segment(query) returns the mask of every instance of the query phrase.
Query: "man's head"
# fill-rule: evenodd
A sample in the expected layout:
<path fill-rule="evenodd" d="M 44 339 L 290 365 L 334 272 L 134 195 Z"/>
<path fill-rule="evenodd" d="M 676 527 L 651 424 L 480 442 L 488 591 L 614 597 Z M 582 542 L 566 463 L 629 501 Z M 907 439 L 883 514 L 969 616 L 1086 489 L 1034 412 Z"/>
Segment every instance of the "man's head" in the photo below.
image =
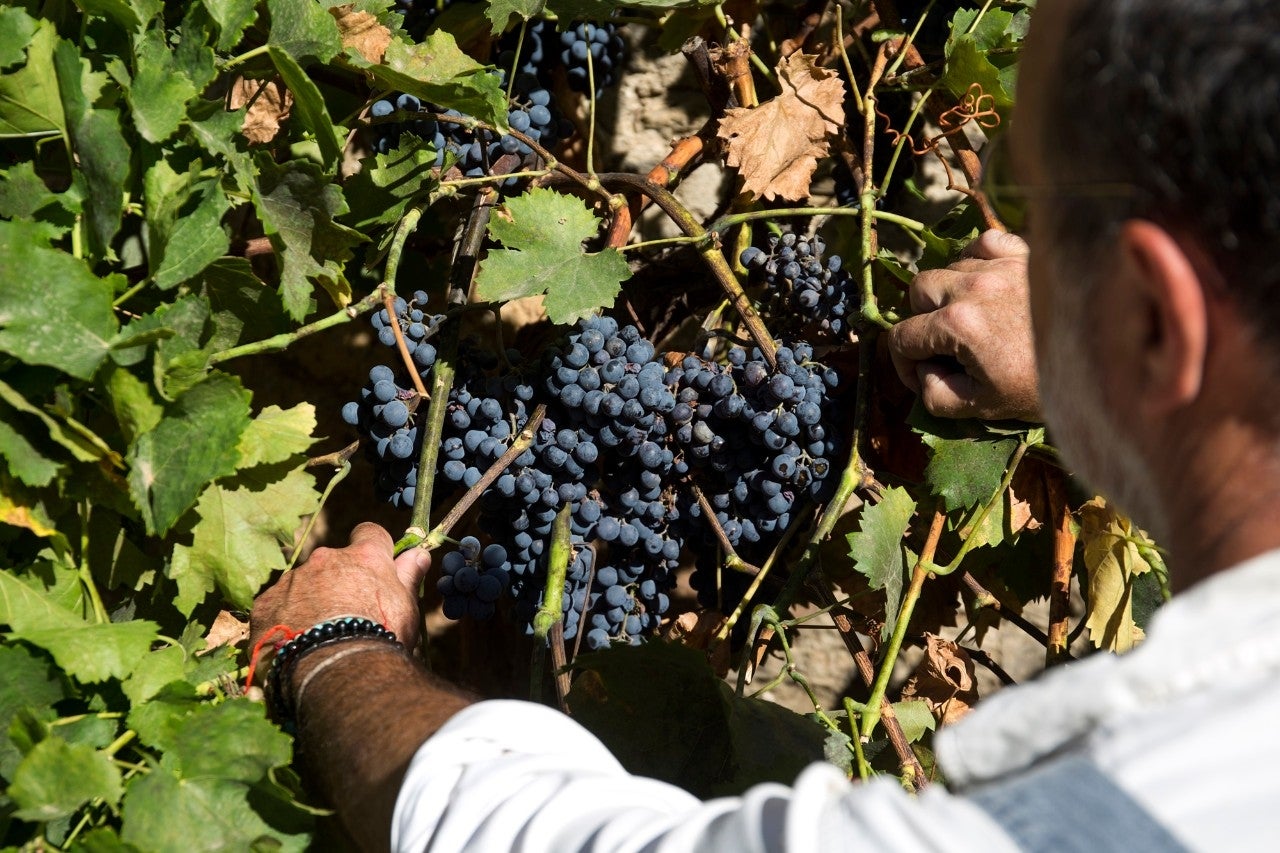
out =
<path fill-rule="evenodd" d="M 1215 411 L 1275 430 L 1278 407 L 1272 399 L 1237 399 L 1268 387 L 1280 394 L 1275 378 L 1280 349 L 1280 263 L 1271 256 L 1280 242 L 1280 1 L 1255 0 L 1056 0 L 1040 4 L 1023 61 L 1013 143 L 1018 170 L 1029 196 L 1032 296 L 1044 411 L 1059 443 L 1082 475 L 1160 535 L 1167 532 L 1173 466 L 1214 424 Z M 1240 372 L 1243 357 L 1256 378 Z"/>

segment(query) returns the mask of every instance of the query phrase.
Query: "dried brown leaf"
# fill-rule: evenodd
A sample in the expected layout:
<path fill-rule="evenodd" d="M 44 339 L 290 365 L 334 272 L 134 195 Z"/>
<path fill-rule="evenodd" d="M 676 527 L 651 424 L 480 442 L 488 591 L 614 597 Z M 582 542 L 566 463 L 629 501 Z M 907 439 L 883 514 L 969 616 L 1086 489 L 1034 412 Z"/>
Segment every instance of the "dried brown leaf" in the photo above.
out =
<path fill-rule="evenodd" d="M 378 22 L 376 17 L 368 12 L 355 10 L 354 4 L 345 4 L 328 9 L 337 21 L 343 48 L 354 47 L 361 56 L 369 62 L 377 64 L 382 63 L 387 48 L 392 39 L 390 30 Z"/>
<path fill-rule="evenodd" d="M 753 109 L 730 108 L 720 123 L 718 135 L 727 145 L 727 164 L 738 169 L 743 179 L 745 192 L 753 197 L 799 201 L 808 199 L 810 184 L 819 159 L 828 155 L 830 144 L 829 137 L 838 133 L 843 121 L 844 84 L 835 73 L 816 66 L 812 55 L 795 53 L 780 62 L 776 70 L 783 93 Z"/>
<path fill-rule="evenodd" d="M 224 610 L 219 612 L 205 638 L 206 646 L 202 654 L 224 645 L 236 645 L 246 640 L 249 635 L 249 623 L 240 620 L 228 611 Z"/>
<path fill-rule="evenodd" d="M 919 699 L 925 701 L 936 719 L 944 726 L 955 723 L 969 712 L 978 699 L 974 664 L 966 651 L 953 642 L 932 634 L 926 634 L 926 654 L 914 673 L 902 688 L 902 700 Z"/>
<path fill-rule="evenodd" d="M 232 111 L 249 104 L 242 127 L 242 133 L 251 144 L 268 143 L 274 139 L 284 121 L 288 119 L 293 103 L 293 95 L 279 78 L 270 80 L 250 79 L 241 77 L 233 82 L 228 95 L 227 106 Z"/>
<path fill-rule="evenodd" d="M 729 643 L 714 643 L 716 634 L 724 623 L 725 617 L 721 614 L 708 610 L 701 610 L 697 612 L 686 612 L 671 620 L 663 626 L 662 632 L 664 639 L 670 642 L 679 642 L 694 649 L 711 650 L 710 664 L 719 677 L 723 677 L 729 670 Z"/>

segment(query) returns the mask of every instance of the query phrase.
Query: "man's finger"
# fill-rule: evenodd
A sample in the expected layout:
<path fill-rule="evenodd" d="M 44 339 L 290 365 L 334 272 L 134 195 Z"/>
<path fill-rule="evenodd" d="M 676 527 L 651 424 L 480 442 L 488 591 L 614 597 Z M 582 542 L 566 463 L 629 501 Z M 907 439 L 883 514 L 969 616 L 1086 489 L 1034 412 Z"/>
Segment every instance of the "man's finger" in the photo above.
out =
<path fill-rule="evenodd" d="M 924 362 L 917 365 L 917 377 L 919 382 L 921 400 L 927 410 L 935 416 L 957 418 L 974 416 L 976 412 L 976 381 L 967 373 L 935 363 Z"/>
<path fill-rule="evenodd" d="M 414 547 L 407 550 L 395 558 L 395 566 L 398 578 L 404 584 L 406 588 L 415 593 L 425 578 L 431 564 L 430 553 L 424 548 Z"/>
<path fill-rule="evenodd" d="M 372 522 L 364 522 L 359 524 L 352 530 L 349 540 L 349 547 L 363 550 L 370 558 L 383 559 L 391 559 L 394 554 L 394 543 L 389 533 L 381 526 Z"/>
<path fill-rule="evenodd" d="M 888 342 L 892 354 L 910 360 L 921 361 L 941 356 L 956 358 L 960 353 L 960 343 L 951 325 L 949 311 L 943 310 L 911 317 L 895 325 L 889 332 Z"/>
<path fill-rule="evenodd" d="M 977 238 L 967 245 L 962 252 L 962 257 L 986 260 L 994 260 L 1025 255 L 1030 251 L 1026 242 L 1016 234 L 995 230 L 989 230 L 984 232 Z"/>
<path fill-rule="evenodd" d="M 951 301 L 958 286 L 963 283 L 964 275 L 947 267 L 923 271 L 916 275 L 909 288 L 909 302 L 913 313 L 919 314 L 937 310 L 943 307 Z"/>

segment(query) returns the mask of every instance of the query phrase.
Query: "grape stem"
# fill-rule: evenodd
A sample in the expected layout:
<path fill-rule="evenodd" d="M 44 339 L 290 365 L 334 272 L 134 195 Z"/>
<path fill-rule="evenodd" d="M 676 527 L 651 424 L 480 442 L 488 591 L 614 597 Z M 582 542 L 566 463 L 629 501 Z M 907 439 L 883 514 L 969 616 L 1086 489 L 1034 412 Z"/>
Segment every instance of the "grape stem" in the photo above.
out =
<path fill-rule="evenodd" d="M 344 480 L 350 472 L 352 467 L 350 462 L 347 458 L 341 462 L 334 475 L 326 484 L 320 496 L 317 506 L 310 516 L 299 538 L 285 571 L 293 570 L 299 558 L 324 505 L 336 486 Z"/>
<path fill-rule="evenodd" d="M 561 507 L 554 520 L 549 546 L 546 583 L 540 605 L 532 621 L 535 642 L 533 652 L 530 693 L 534 702 L 541 699 L 547 649 L 553 627 L 561 623 L 563 616 L 561 606 L 567 567 L 573 555 L 570 526 L 571 504 L 567 503 Z M 563 659 L 563 633 L 559 637 L 559 656 Z M 568 688 L 567 682 L 562 689 L 557 685 L 560 695 L 567 695 Z M 557 674 L 557 679 L 562 677 L 567 681 L 568 675 L 562 671 Z"/>
<path fill-rule="evenodd" d="M 230 348 L 211 354 L 208 361 L 210 367 L 240 357 L 284 350 L 298 340 L 347 322 L 380 305 L 382 298 L 380 290 L 375 289 L 372 293 L 332 314 L 290 332 L 277 335 L 254 342 Z"/>
<path fill-rule="evenodd" d="M 551 152 L 527 135 L 510 127 L 505 132 L 528 146 L 541 157 L 549 170 L 554 170 L 579 185 L 588 192 L 601 197 L 612 209 L 622 203 L 616 199 L 597 182 L 559 161 Z M 440 123 L 456 124 L 472 130 L 484 129 L 497 134 L 504 133 L 494 126 L 469 116 L 452 116 L 441 113 L 416 113 L 415 117 L 420 118 L 426 115 Z"/>
<path fill-rule="evenodd" d="M 514 461 L 523 452 L 532 445 L 537 429 L 545 415 L 546 405 L 539 405 L 533 412 L 525 426 L 502 456 L 492 464 L 475 484 L 455 504 L 446 515 L 430 532 L 425 535 L 411 527 L 395 546 L 395 553 L 399 554 L 411 547 L 418 546 L 428 549 L 437 548 L 445 542 L 454 525 L 462 518 L 480 496 Z"/>
<path fill-rule="evenodd" d="M 690 483 L 690 487 L 703 512 L 703 516 L 711 527 L 714 534 L 720 546 L 725 553 L 723 564 L 732 570 L 755 577 L 759 576 L 761 572 L 760 568 L 746 562 L 739 557 L 723 529 L 717 517 L 714 509 L 700 488 L 695 484 Z"/>
<path fill-rule="evenodd" d="M 437 346 L 437 357 L 432 369 L 432 390 L 425 422 L 419 426 L 422 436 L 422 445 L 419 457 L 415 503 L 410 525 L 400 542 L 404 543 L 411 536 L 422 537 L 429 524 L 430 509 L 434 496 L 434 482 L 449 394 L 454 381 L 456 355 L 460 323 L 453 322 L 442 325 Z M 477 259 L 484 240 L 493 203 L 497 196 L 497 191 L 489 186 L 478 192 L 450 270 L 448 302 L 464 301 L 475 273 Z M 411 546 L 397 544 L 397 554 Z"/>

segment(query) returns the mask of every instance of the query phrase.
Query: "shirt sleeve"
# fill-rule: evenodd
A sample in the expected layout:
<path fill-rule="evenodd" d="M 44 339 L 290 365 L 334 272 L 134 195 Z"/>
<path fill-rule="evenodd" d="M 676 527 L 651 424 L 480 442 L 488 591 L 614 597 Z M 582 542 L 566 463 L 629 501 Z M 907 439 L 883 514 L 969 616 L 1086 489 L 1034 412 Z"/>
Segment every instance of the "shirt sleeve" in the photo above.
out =
<path fill-rule="evenodd" d="M 935 786 L 916 798 L 906 794 L 894 779 L 880 779 L 855 787 L 832 765 L 817 763 L 804 770 L 793 787 L 761 783 L 740 796 L 701 801 L 674 785 L 628 774 L 602 743 L 574 721 L 552 709 L 532 703 L 496 699 L 475 704 L 456 715 L 420 748 L 409 766 L 395 808 L 391 832 L 392 851 L 517 851 L 523 853 L 702 853 L 727 850 L 760 853 L 867 850 L 884 851 L 1015 851 L 1012 842 L 980 808 Z"/>

